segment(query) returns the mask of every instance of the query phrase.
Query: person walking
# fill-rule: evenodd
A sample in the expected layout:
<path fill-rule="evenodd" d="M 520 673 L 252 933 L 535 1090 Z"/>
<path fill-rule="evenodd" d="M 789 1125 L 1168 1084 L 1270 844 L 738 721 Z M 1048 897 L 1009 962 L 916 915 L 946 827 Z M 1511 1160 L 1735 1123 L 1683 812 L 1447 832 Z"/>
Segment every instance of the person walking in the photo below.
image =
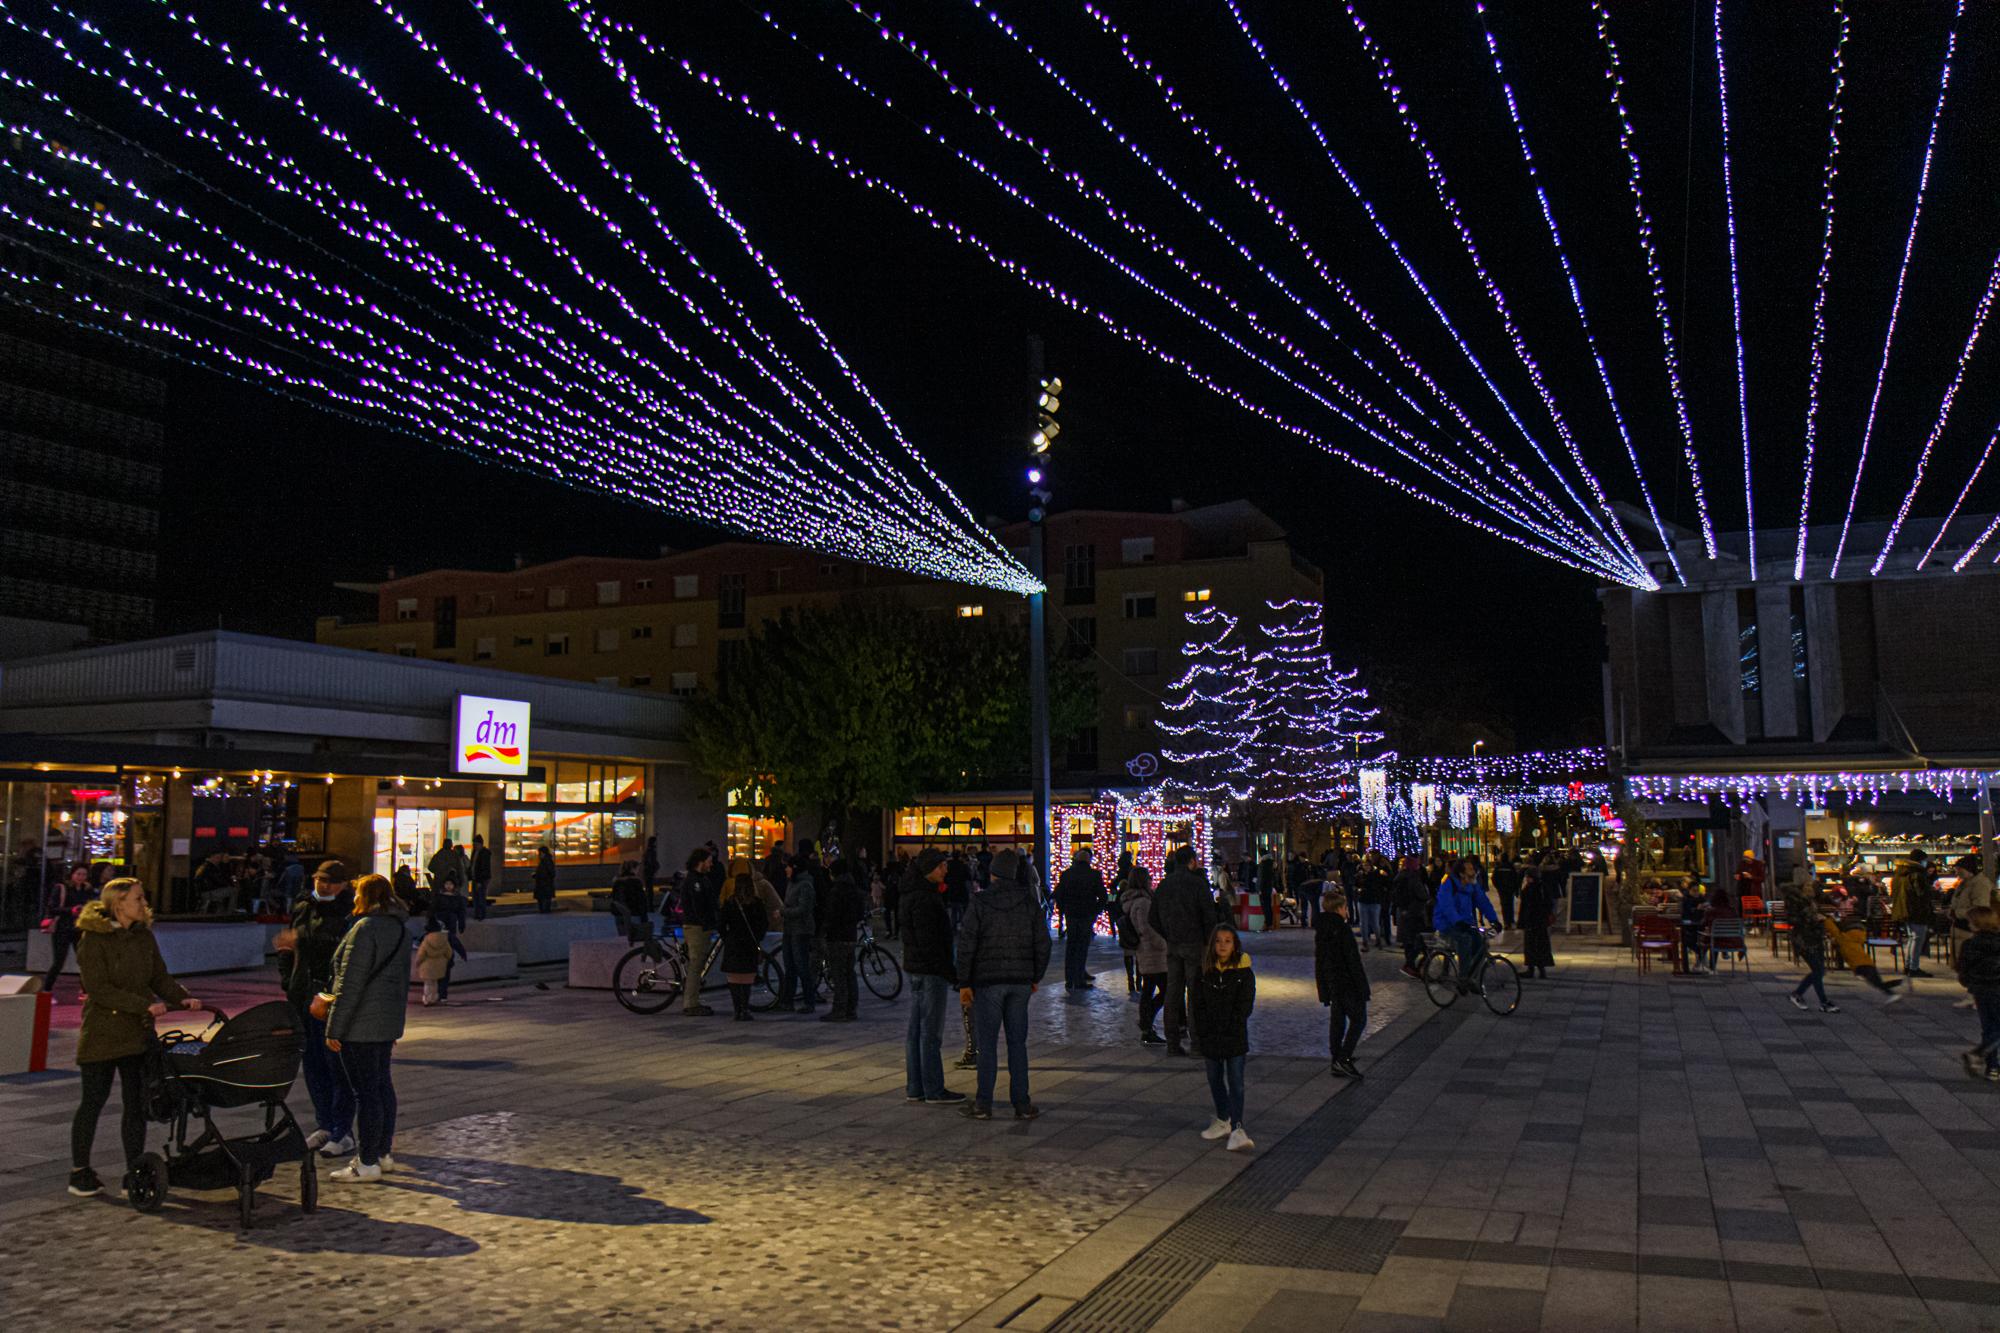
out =
<path fill-rule="evenodd" d="M 1094 987 L 1094 981 L 1088 971 L 1089 950 L 1094 937 L 1096 919 L 1104 912 L 1108 899 L 1103 874 L 1090 864 L 1087 852 L 1080 850 L 1074 854 L 1071 864 L 1060 874 L 1055 890 L 1056 905 L 1062 914 L 1065 945 L 1064 956 L 1066 990 L 1073 992 Z"/>
<path fill-rule="evenodd" d="M 1155 904 L 1148 873 L 1143 866 L 1135 865 L 1125 880 L 1120 899 L 1121 912 L 1134 938 L 1133 962 L 1139 981 L 1139 1030 L 1141 1045 L 1150 1046 L 1165 1045 L 1167 1040 L 1157 1032 L 1156 1019 L 1163 1006 L 1169 961 L 1169 942 L 1155 925 L 1153 919 Z"/>
<path fill-rule="evenodd" d="M 1027 1004 L 1048 966 L 1052 945 L 1032 887 L 1021 878 L 1023 866 L 1019 853 L 1008 847 L 993 857 L 990 888 L 973 899 L 959 927 L 956 939 L 957 970 L 962 1000 L 973 1006 L 977 1047 L 977 1080 L 975 1098 L 961 1109 L 970 1119 L 989 1119 L 997 1077 L 997 1044 L 1004 1027 L 1007 1050 L 1010 1100 L 1017 1120 L 1031 1120 L 1040 1114 L 1030 1098 L 1027 1046 Z"/>
<path fill-rule="evenodd" d="M 1788 996 L 1791 1003 L 1800 1010 L 1806 1010 L 1805 992 L 1809 989 L 1815 992 L 1822 1013 L 1839 1013 L 1838 1007 L 1829 1000 L 1824 987 L 1826 934 L 1822 923 L 1823 919 L 1813 893 L 1811 876 L 1807 874 L 1787 887 L 1785 904 L 1791 929 L 1789 933 L 1796 956 L 1807 966 L 1807 975 Z"/>
<path fill-rule="evenodd" d="M 492 854 L 482 835 L 476 833 L 472 839 L 472 848 L 469 865 L 472 916 L 474 920 L 484 921 L 487 915 L 489 894 L 492 875 Z"/>
<path fill-rule="evenodd" d="M 537 912 L 543 914 L 552 914 L 556 875 L 556 864 L 550 847 L 543 845 L 538 850 L 538 857 L 532 880 L 533 894 Z"/>
<path fill-rule="evenodd" d="M 391 1155 L 398 1107 L 391 1070 L 394 1045 L 404 1032 L 411 954 L 407 944 L 407 918 L 384 876 L 363 875 L 354 885 L 354 921 L 334 954 L 334 978 L 326 1011 L 326 1048 L 337 1056 L 354 1093 L 358 1139 L 353 1162 L 329 1175 L 338 1183 L 374 1183 L 395 1166 Z"/>
<path fill-rule="evenodd" d="M 1552 940 L 1554 901 L 1550 878 L 1539 873 L 1536 867 L 1530 866 L 1522 879 L 1516 920 L 1523 934 L 1523 974 L 1545 979 L 1554 963 Z"/>
<path fill-rule="evenodd" d="M 1349 920 L 1346 896 L 1338 884 L 1330 884 L 1322 899 L 1321 914 L 1315 925 L 1315 977 L 1320 1003 L 1329 1006 L 1330 1073 L 1336 1077 L 1362 1077 L 1353 1057 L 1366 1026 L 1371 990 Z"/>
<path fill-rule="evenodd" d="M 1950 900 L 1949 910 L 1952 920 L 1952 936 L 1954 949 L 1961 947 L 1969 940 L 1973 932 L 1970 922 L 1970 911 L 1981 906 L 2000 908 L 2000 895 L 1993 877 L 1987 874 L 1980 855 L 1966 855 L 1953 865 L 1960 878 Z"/>
<path fill-rule="evenodd" d="M 1431 890 L 1420 858 L 1414 854 L 1403 857 L 1402 866 L 1391 885 L 1391 902 L 1396 918 L 1396 930 L 1405 956 L 1400 971 L 1411 978 L 1419 978 L 1418 961 L 1421 955 L 1423 935 L 1431 926 Z"/>
<path fill-rule="evenodd" d="M 1244 1125 L 1246 1064 L 1249 1049 L 1248 1024 L 1255 1002 L 1255 974 L 1233 925 L 1214 925 L 1201 957 L 1199 974 L 1190 992 L 1190 1015 L 1204 1061 L 1216 1118 L 1201 1136 L 1208 1141 L 1226 1138 L 1227 1151 L 1243 1151 L 1255 1146 Z"/>
<path fill-rule="evenodd" d="M 1360 927 L 1360 951 L 1367 952 L 1373 944 L 1389 947 L 1388 929 L 1390 910 L 1392 879 L 1379 854 L 1370 852 L 1358 877 L 1356 896 L 1358 904 Z"/>
<path fill-rule="evenodd" d="M 1193 851 L 1182 847 L 1168 857 L 1167 872 L 1154 893 L 1151 920 L 1168 945 L 1166 976 L 1166 1027 L 1167 1055 L 1181 1057 L 1191 1054 L 1184 1044 L 1189 1029 L 1187 993 L 1199 975 L 1202 957 L 1213 930 L 1219 923 L 1217 908 L 1205 882 L 1191 869 Z"/>
<path fill-rule="evenodd" d="M 50 894 L 44 909 L 43 930 L 50 935 L 51 961 L 44 978 L 43 991 L 53 993 L 69 955 L 77 942 L 79 914 L 98 895 L 91 886 L 88 866 L 79 865 L 72 868 Z"/>
<path fill-rule="evenodd" d="M 694 850 L 688 857 L 679 895 L 683 938 L 687 962 L 687 978 L 683 990 L 683 1016 L 698 1017 L 712 1016 L 715 1011 L 702 1001 L 701 980 L 705 975 L 718 930 L 720 905 L 724 876 L 712 851 L 703 846 Z"/>
<path fill-rule="evenodd" d="M 425 922 L 425 932 L 418 944 L 413 962 L 414 975 L 422 984 L 422 1005 L 427 1008 L 441 1003 L 448 992 L 440 988 L 448 984 L 454 940 L 434 914 Z"/>
<path fill-rule="evenodd" d="M 1907 977 L 1930 977 L 1921 965 L 1928 942 L 1934 912 L 1932 883 L 1933 877 L 1927 854 L 1921 847 L 1913 850 L 1909 859 L 1897 866 L 1892 882 L 1894 890 L 1889 918 L 1903 924 L 1907 934 L 1904 972 Z"/>
<path fill-rule="evenodd" d="M 314 1014 L 313 997 L 330 990 L 334 975 L 334 957 L 351 924 L 353 898 L 344 863 L 331 859 L 320 863 L 313 873 L 309 890 L 295 903 L 290 927 L 275 940 L 281 987 L 299 1019 L 302 1034 L 301 1071 L 314 1112 L 315 1128 L 306 1137 L 307 1148 L 328 1157 L 342 1156 L 354 1151 L 353 1127 L 354 1105 L 352 1090 L 335 1057 L 326 1047 L 324 1018 Z"/>
<path fill-rule="evenodd" d="M 720 966 L 731 997 L 733 1019 L 740 1022 L 754 1019 L 748 1003 L 762 960 L 761 942 L 769 927 L 767 908 L 756 886 L 761 877 L 754 874 L 749 858 L 736 858 L 716 900 L 715 933 L 719 937 L 721 951 Z"/>
<path fill-rule="evenodd" d="M 1975 907 L 1968 916 L 1971 933 L 1956 955 L 1956 971 L 1960 983 L 1974 999 L 1980 1026 L 1979 1043 L 1962 1056 L 1968 1076 L 2000 1083 L 2000 911 L 1991 906 Z"/>
<path fill-rule="evenodd" d="M 176 1007 L 195 1011 L 205 1007 L 170 975 L 151 929 L 152 914 L 143 885 L 134 878 L 107 880 L 97 900 L 83 906 L 76 916 L 77 956 L 84 1004 L 76 1054 L 81 1081 L 79 1106 L 72 1122 L 70 1195 L 86 1198 L 100 1193 L 103 1185 L 90 1165 L 96 1127 L 116 1076 L 121 1088 L 120 1138 L 126 1164 L 123 1188 L 130 1193 L 135 1165 L 147 1150 L 144 1093 L 148 1023 Z"/>
<path fill-rule="evenodd" d="M 857 880 L 852 862 L 842 858 L 835 861 L 830 868 L 829 891 L 820 913 L 830 994 L 830 1011 L 820 1021 L 840 1023 L 857 1021 L 858 977 L 856 963 L 856 945 L 860 928 L 869 911 L 867 895 Z"/>
<path fill-rule="evenodd" d="M 899 897 L 902 914 L 902 965 L 911 985 L 911 1009 L 906 1030 L 906 1101 L 948 1106 L 966 1101 L 965 1095 L 945 1088 L 941 1048 L 947 999 L 958 986 L 950 918 L 943 899 L 946 862 L 942 853 L 927 848 L 909 865 Z"/>
<path fill-rule="evenodd" d="M 777 1006 L 778 1010 L 811 1013 L 816 1010 L 817 980 L 812 973 L 813 947 L 817 932 L 818 895 L 816 878 L 802 861 L 794 870 L 782 910 L 782 949 L 784 964 L 782 987 Z"/>

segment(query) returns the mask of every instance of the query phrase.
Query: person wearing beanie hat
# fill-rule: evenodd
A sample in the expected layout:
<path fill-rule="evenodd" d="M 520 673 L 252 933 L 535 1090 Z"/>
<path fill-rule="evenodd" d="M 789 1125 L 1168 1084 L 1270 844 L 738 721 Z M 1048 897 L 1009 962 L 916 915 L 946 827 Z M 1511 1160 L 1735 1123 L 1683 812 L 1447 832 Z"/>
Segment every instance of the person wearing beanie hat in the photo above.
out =
<path fill-rule="evenodd" d="M 977 1089 L 974 1100 L 961 1110 L 972 1119 L 991 1119 L 991 1103 L 997 1076 L 997 1043 L 1003 1027 L 1006 1032 L 1011 1101 L 1016 1119 L 1029 1120 L 1040 1114 L 1029 1097 L 1027 1049 L 1027 1001 L 1047 970 L 1051 949 L 1046 920 L 1026 880 L 1021 856 L 1010 847 L 994 857 L 991 886 L 973 899 L 959 928 L 956 953 L 961 1002 L 972 1007 L 976 1044 Z"/>
<path fill-rule="evenodd" d="M 900 892 L 903 967 L 910 980 L 912 1000 L 906 1035 L 906 1102 L 945 1105 L 964 1102 L 964 1094 L 946 1089 L 941 1054 L 942 1034 L 947 998 L 957 985 L 950 917 L 944 901 L 947 858 L 933 848 L 921 852 L 908 870 Z"/>
<path fill-rule="evenodd" d="M 314 869 L 309 890 L 294 904 L 291 925 L 276 938 L 281 985 L 300 1018 L 304 1038 L 300 1067 L 314 1111 L 316 1126 L 305 1142 L 330 1158 L 354 1151 L 355 1096 L 336 1058 L 325 1046 L 325 1023 L 309 1012 L 314 994 L 333 988 L 335 952 L 350 927 L 353 900 L 347 867 L 338 859 L 328 859 Z"/>

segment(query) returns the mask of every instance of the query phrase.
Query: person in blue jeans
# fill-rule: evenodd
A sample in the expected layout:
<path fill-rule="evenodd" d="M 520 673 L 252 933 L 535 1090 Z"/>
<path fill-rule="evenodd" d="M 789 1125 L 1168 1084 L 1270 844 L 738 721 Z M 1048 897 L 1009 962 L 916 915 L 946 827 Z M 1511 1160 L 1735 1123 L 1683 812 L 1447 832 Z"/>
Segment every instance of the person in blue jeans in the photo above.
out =
<path fill-rule="evenodd" d="M 353 898 L 346 869 L 340 861 L 328 859 L 314 870 L 309 890 L 295 899 L 290 927 L 276 940 L 281 986 L 299 1016 L 303 1037 L 301 1072 L 314 1113 L 315 1127 L 306 1140 L 308 1147 L 330 1158 L 353 1152 L 354 1096 L 336 1056 L 325 1047 L 325 1023 L 310 1013 L 313 995 L 330 990 L 334 979 L 334 955 L 351 924 Z"/>
<path fill-rule="evenodd" d="M 903 967 L 910 980 L 912 1000 L 906 1035 L 906 1101 L 936 1105 L 955 1104 L 965 1102 L 965 1095 L 945 1088 L 941 1052 L 942 1034 L 948 1000 L 957 985 L 950 917 L 944 899 L 945 858 L 936 850 L 926 850 L 912 864 L 900 891 Z"/>
<path fill-rule="evenodd" d="M 1479 924 L 1480 917 L 1497 929 L 1500 920 L 1479 881 L 1477 862 L 1471 858 L 1460 858 L 1439 886 L 1433 913 L 1433 929 L 1455 956 L 1461 985 L 1469 986 L 1475 983 L 1486 956 L 1485 936 Z"/>
<path fill-rule="evenodd" d="M 1215 925 L 1202 955 L 1200 973 L 1189 989 L 1190 1021 L 1204 1059 L 1216 1118 L 1201 1136 L 1210 1141 L 1226 1138 L 1228 1151 L 1245 1151 L 1255 1146 L 1244 1125 L 1245 1087 L 1248 1048 L 1248 1022 L 1255 1003 L 1256 977 L 1233 926 Z"/>
<path fill-rule="evenodd" d="M 1030 1099 L 1027 1047 L 1027 1001 L 1047 971 L 1051 950 L 1046 917 L 1029 882 L 1021 856 L 1010 847 L 993 857 L 990 887 L 972 898 L 959 927 L 956 944 L 956 967 L 962 1002 L 972 1005 L 977 1083 L 974 1099 L 962 1106 L 962 1113 L 975 1120 L 989 1120 L 997 1076 L 997 1044 L 1003 1028 L 1006 1033 L 1010 1098 L 1016 1120 L 1032 1120 L 1040 1113 Z"/>

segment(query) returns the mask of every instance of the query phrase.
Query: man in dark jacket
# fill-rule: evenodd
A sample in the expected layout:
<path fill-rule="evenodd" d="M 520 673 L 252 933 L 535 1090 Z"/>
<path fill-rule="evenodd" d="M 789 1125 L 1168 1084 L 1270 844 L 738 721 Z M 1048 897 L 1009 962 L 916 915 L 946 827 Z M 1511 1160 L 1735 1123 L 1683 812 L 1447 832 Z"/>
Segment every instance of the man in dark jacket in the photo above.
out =
<path fill-rule="evenodd" d="M 1188 1031 L 1186 990 L 1198 972 L 1211 929 L 1222 921 L 1208 884 L 1193 867 L 1194 855 L 1192 848 L 1180 848 L 1168 857 L 1167 872 L 1155 891 L 1152 915 L 1153 925 L 1168 942 L 1166 997 L 1167 1054 L 1182 1057 L 1191 1054 L 1184 1043 Z"/>
<path fill-rule="evenodd" d="M 469 866 L 472 914 L 474 919 L 484 921 L 487 913 L 489 888 L 492 877 L 492 854 L 482 835 L 474 834 L 472 841 L 472 849 Z M 650 878 L 647 885 L 650 891 Z"/>
<path fill-rule="evenodd" d="M 715 946 L 719 932 L 720 896 L 724 873 L 712 851 L 704 846 L 694 850 L 689 856 L 680 894 L 683 936 L 688 968 L 683 997 L 683 1016 L 710 1016 L 715 1012 L 701 1000 L 701 980 L 707 967 L 710 950 Z"/>
<path fill-rule="evenodd" d="M 868 911 L 866 892 L 857 881 L 852 864 L 843 858 L 834 862 L 830 871 L 827 896 L 819 913 L 824 942 L 827 974 L 831 991 L 830 1012 L 822 1018 L 823 1022 L 851 1022 L 857 1019 L 858 992 L 855 953 L 859 929 Z"/>
<path fill-rule="evenodd" d="M 1322 900 L 1322 911 L 1315 924 L 1315 975 L 1319 1000 L 1330 1007 L 1329 1043 L 1332 1073 L 1337 1077 L 1361 1077 L 1353 1057 L 1367 1020 L 1367 1006 L 1371 990 L 1348 918 L 1345 894 L 1331 885 Z"/>
<path fill-rule="evenodd" d="M 1052 947 L 1033 889 L 1022 878 L 1021 856 L 1010 847 L 993 858 L 990 887 L 971 902 L 957 932 L 957 969 L 962 998 L 973 1006 L 976 1041 L 977 1090 L 974 1100 L 962 1109 L 973 1119 L 990 1119 L 992 1097 L 997 1076 L 997 1042 L 1003 1025 L 1006 1033 L 1011 1099 L 1016 1119 L 1034 1119 L 1039 1113 L 1029 1098 L 1027 1042 L 1027 1000 L 1046 971 Z"/>
<path fill-rule="evenodd" d="M 1102 874 L 1089 864 L 1088 852 L 1077 851 L 1069 867 L 1059 876 L 1055 891 L 1056 905 L 1063 914 L 1065 938 L 1065 986 L 1071 992 L 1095 986 L 1087 970 L 1089 950 L 1094 936 L 1096 920 L 1109 902 Z"/>
<path fill-rule="evenodd" d="M 952 917 L 954 932 L 960 927 L 971 897 L 972 869 L 962 853 L 954 852 L 947 863 L 945 875 L 945 904 Z"/>
<path fill-rule="evenodd" d="M 294 906 L 291 927 L 277 938 L 281 986 L 298 1014 L 304 1035 L 300 1067 L 314 1111 L 316 1128 L 307 1138 L 307 1146 L 333 1158 L 353 1151 L 354 1094 L 333 1054 L 325 1048 L 325 1023 L 309 1013 L 312 996 L 333 987 L 335 951 L 350 927 L 353 900 L 347 871 L 341 862 L 329 859 L 316 867 L 309 890 Z"/>
<path fill-rule="evenodd" d="M 1422 935 L 1431 928 L 1431 889 L 1421 860 L 1414 855 L 1403 857 L 1401 869 L 1393 882 L 1391 893 L 1397 931 L 1406 959 L 1400 970 L 1414 979 L 1420 975 L 1417 966 L 1422 947 Z"/>
<path fill-rule="evenodd" d="M 945 1088 L 941 1052 L 942 1030 L 948 997 L 957 984 L 950 919 L 943 900 L 945 859 L 942 853 L 928 848 L 910 865 L 899 894 L 902 964 L 911 986 L 911 1008 L 906 1034 L 906 1101 L 937 1105 L 963 1103 L 964 1095 Z"/>

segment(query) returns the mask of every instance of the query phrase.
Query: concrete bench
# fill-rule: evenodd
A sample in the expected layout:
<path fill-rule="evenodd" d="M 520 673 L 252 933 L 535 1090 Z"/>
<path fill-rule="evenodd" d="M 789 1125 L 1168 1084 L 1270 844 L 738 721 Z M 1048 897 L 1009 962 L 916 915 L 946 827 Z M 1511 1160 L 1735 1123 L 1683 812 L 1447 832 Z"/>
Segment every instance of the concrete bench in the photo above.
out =
<path fill-rule="evenodd" d="M 468 952 L 508 952 L 522 965 L 564 961 L 569 957 L 572 944 L 578 941 L 608 939 L 623 943 L 614 920 L 608 914 L 576 912 L 492 916 L 484 921 L 470 921 L 459 935 Z"/>
<path fill-rule="evenodd" d="M 247 921 L 243 922 L 159 922 L 152 929 L 169 972 L 176 976 L 259 968 L 266 965 L 269 942 L 282 927 Z M 52 939 L 38 930 L 28 933 L 27 971 L 45 973 L 51 957 Z M 65 962 L 64 972 L 73 975 L 79 970 L 73 948 Z"/>
<path fill-rule="evenodd" d="M 618 961 L 634 946 L 622 936 L 575 940 L 569 946 L 567 986 L 571 988 L 608 990 L 612 988 L 614 970 Z"/>

